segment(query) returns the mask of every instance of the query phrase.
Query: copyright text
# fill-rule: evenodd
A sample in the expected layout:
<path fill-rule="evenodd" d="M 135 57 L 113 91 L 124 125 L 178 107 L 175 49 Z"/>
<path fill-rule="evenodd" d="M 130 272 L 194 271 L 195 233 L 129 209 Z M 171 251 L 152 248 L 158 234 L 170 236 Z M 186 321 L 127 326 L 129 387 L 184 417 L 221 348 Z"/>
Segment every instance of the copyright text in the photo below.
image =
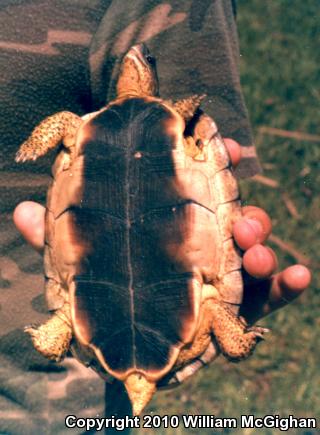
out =
<path fill-rule="evenodd" d="M 287 431 L 293 428 L 302 428 L 313 429 L 317 428 L 317 422 L 316 418 L 298 418 L 291 415 L 284 417 L 277 415 L 266 415 L 262 417 L 257 417 L 253 415 L 243 415 L 239 418 L 220 418 L 213 415 L 153 415 L 135 416 L 133 417 L 127 416 L 120 418 L 113 416 L 109 418 L 95 417 L 97 418 L 79 418 L 74 415 L 68 415 L 65 419 L 65 426 L 68 428 L 79 428 L 88 431 L 93 429 L 98 432 L 108 428 L 113 428 L 120 432 L 128 428 L 148 428 L 152 429 L 159 428 L 176 428 L 180 427 L 187 428 L 222 428 L 226 429 L 239 428 L 275 428 L 281 431 Z"/>

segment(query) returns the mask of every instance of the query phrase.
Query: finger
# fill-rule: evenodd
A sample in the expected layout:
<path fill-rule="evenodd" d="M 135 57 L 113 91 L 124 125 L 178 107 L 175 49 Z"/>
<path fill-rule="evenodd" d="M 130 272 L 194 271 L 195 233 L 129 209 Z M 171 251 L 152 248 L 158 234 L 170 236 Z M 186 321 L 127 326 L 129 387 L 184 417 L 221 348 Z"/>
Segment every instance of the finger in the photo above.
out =
<path fill-rule="evenodd" d="M 253 277 L 261 279 L 268 278 L 274 273 L 277 268 L 277 258 L 275 254 L 271 248 L 264 246 L 260 244 L 256 244 L 245 252 L 243 256 L 243 266 L 246 271 Z"/>
<path fill-rule="evenodd" d="M 252 206 L 247 206 L 242 208 L 243 218 L 234 224 L 233 230 L 233 234 L 238 245 L 241 249 L 246 250 L 255 245 L 255 244 L 259 244 L 264 243 L 270 234 L 272 229 L 272 226 L 270 218 L 264 210 L 260 208 Z"/>
<path fill-rule="evenodd" d="M 259 319 L 284 306 L 296 298 L 309 286 L 311 279 L 311 273 L 305 266 L 299 265 L 294 265 L 275 275 L 271 278 L 262 280 L 253 280 L 250 278 L 245 284 L 244 300 L 240 312 L 250 324 Z"/>
<path fill-rule="evenodd" d="M 233 167 L 236 167 L 239 163 L 241 159 L 241 148 L 239 144 L 235 141 L 234 140 L 229 138 L 225 138 L 224 141 L 230 155 L 230 157 Z"/>
<path fill-rule="evenodd" d="M 311 280 L 311 273 L 305 266 L 299 265 L 295 265 L 285 269 L 285 270 L 272 277 L 270 294 L 268 300 L 264 306 L 263 314 L 265 315 L 287 304 L 298 297 L 310 284 Z"/>
<path fill-rule="evenodd" d="M 39 204 L 31 201 L 27 201 L 19 204 L 14 211 L 13 218 L 15 224 L 17 228 L 30 245 L 34 248 L 39 252 L 41 252 L 44 246 L 44 224 L 45 208 Z"/>

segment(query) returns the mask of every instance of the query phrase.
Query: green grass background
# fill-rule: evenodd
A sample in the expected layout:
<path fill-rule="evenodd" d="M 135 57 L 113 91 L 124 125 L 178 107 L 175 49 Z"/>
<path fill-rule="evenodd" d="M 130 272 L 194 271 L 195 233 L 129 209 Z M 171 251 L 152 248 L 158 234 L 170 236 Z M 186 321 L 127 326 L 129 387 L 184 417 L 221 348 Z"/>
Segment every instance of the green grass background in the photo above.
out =
<path fill-rule="evenodd" d="M 275 189 L 250 181 L 242 182 L 242 195 L 246 203 L 260 206 L 267 210 L 273 219 L 274 234 L 294 244 L 297 249 L 312 260 L 313 282 L 309 289 L 298 301 L 264 319 L 259 323 L 272 329 L 267 341 L 260 345 L 252 358 L 237 365 L 226 362 L 222 357 L 176 390 L 158 393 L 146 411 L 147 414 L 208 414 L 220 417 L 238 417 L 242 414 L 254 414 L 259 417 L 268 414 L 320 417 L 320 359 L 319 273 L 320 187 L 320 143 L 279 137 L 259 133 L 259 127 L 266 126 L 319 135 L 320 63 L 320 2 L 316 0 L 276 0 L 272 1 L 252 0 L 243 0 L 238 2 L 238 22 L 241 52 L 241 71 L 242 83 L 261 161 L 265 168 L 264 175 L 278 181 L 281 188 Z M 281 196 L 283 192 L 287 193 L 296 206 L 301 219 L 294 219 L 288 211 Z M 211 434 L 213 429 L 188 430 L 180 428 L 157 431 L 166 434 L 192 433 Z M 294 264 L 295 259 L 274 247 L 278 254 L 281 268 Z M 240 430 L 236 433 L 251 433 L 272 434 L 279 431 L 272 429 Z M 289 430 L 289 433 L 319 433 L 318 431 Z M 146 429 L 134 432 L 148 434 Z"/>

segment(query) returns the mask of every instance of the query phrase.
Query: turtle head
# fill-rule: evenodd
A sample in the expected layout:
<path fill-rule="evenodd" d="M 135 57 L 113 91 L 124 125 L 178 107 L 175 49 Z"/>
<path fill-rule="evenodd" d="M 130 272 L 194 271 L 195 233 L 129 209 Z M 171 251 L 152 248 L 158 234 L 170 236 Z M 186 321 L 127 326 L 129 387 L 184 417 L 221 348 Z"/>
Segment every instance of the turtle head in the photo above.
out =
<path fill-rule="evenodd" d="M 132 47 L 124 57 L 121 66 L 120 73 L 117 85 L 117 95 L 119 98 L 124 97 L 129 97 L 158 96 L 158 81 L 155 58 L 151 55 L 145 44 L 140 44 Z"/>

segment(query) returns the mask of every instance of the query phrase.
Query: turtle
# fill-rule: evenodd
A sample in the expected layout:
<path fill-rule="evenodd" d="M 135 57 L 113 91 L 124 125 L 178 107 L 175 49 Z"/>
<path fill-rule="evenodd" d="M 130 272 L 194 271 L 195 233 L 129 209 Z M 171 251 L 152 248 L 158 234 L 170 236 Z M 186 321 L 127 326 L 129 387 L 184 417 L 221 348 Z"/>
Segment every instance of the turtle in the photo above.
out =
<path fill-rule="evenodd" d="M 30 334 L 35 348 L 44 356 L 54 361 L 60 362 L 69 350 L 84 364 L 93 368 L 105 379 L 113 378 L 123 382 L 131 402 L 134 416 L 140 414 L 159 386 L 183 379 L 198 366 L 211 360 L 216 349 L 230 360 L 236 361 L 249 357 L 267 329 L 249 325 L 238 314 L 243 295 L 243 285 L 241 271 L 241 252 L 237 249 L 232 236 L 232 225 L 241 215 L 241 206 L 236 178 L 233 174 L 229 156 L 215 123 L 200 110 L 203 95 L 194 95 L 174 102 L 160 97 L 155 59 L 143 43 L 130 48 L 123 58 L 117 83 L 116 97 L 99 111 L 89 114 L 84 119 L 69 111 L 58 112 L 42 121 L 21 146 L 16 155 L 16 162 L 35 160 L 59 145 L 59 151 L 52 168 L 53 181 L 48 191 L 45 221 L 45 292 L 51 316 L 44 324 L 25 327 L 25 331 Z M 203 132 L 204 127 L 212 133 L 208 138 Z"/>

